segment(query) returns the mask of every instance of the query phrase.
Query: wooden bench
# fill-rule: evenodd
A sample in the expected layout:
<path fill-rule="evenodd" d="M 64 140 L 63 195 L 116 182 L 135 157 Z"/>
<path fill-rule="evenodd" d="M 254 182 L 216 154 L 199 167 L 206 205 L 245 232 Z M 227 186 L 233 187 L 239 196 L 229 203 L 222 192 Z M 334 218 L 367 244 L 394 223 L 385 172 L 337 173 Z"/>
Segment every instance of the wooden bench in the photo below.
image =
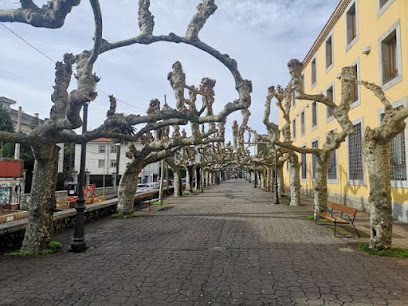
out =
<path fill-rule="evenodd" d="M 351 224 L 353 227 L 358 237 L 360 238 L 360 235 L 354 224 L 355 219 L 356 217 L 357 209 L 340 204 L 336 204 L 332 203 L 334 204 L 330 204 L 330 208 L 328 212 L 317 212 L 315 222 L 317 224 L 318 217 L 325 219 L 334 224 L 334 236 L 340 238 L 351 238 L 347 236 L 337 236 L 337 224 L 343 225 L 346 224 Z M 340 213 L 340 215 L 337 214 Z"/>

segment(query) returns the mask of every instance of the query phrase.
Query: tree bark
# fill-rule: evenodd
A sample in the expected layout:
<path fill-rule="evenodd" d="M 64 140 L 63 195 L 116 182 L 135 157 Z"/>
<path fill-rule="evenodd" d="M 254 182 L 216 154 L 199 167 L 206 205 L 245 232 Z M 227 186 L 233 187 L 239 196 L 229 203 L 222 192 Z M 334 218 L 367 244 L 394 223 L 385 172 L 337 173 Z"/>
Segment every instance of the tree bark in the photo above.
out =
<path fill-rule="evenodd" d="M 58 169 L 59 147 L 54 145 L 34 148 L 34 153 L 35 161 L 34 168 L 31 191 L 31 202 L 29 208 L 29 213 L 27 225 L 21 250 L 24 251 L 30 251 L 37 254 L 42 250 L 47 248 L 48 244 L 51 240 L 53 225 L 53 215 L 56 205 L 55 191 L 56 187 Z"/>
<path fill-rule="evenodd" d="M 137 166 L 134 161 L 128 165 L 120 180 L 118 192 L 118 202 L 117 211 L 126 215 L 133 214 L 134 210 L 134 202 L 135 196 L 137 189 L 137 185 L 138 177 L 140 172 L 143 168 L 143 166 Z"/>
<path fill-rule="evenodd" d="M 300 202 L 300 190 L 301 186 L 300 179 L 300 166 L 299 159 L 297 155 L 298 154 L 289 155 L 290 169 L 290 186 L 291 198 L 290 205 L 294 206 L 298 206 Z"/>
<path fill-rule="evenodd" d="M 390 147 L 392 143 L 380 144 L 377 142 L 370 142 L 369 140 L 365 140 L 364 149 L 368 169 L 370 184 L 369 207 L 370 205 L 370 242 L 369 247 L 376 250 L 391 249 L 393 220 L 392 211 L 391 182 Z"/>
<path fill-rule="evenodd" d="M 193 171 L 193 166 L 187 166 L 186 169 L 186 191 L 190 192 L 190 194 L 193 190 L 193 184 L 192 179 L 194 174 Z"/>
<path fill-rule="evenodd" d="M 181 174 L 180 169 L 179 167 L 175 167 L 174 169 L 173 167 L 174 180 L 174 184 L 173 182 L 174 188 L 174 192 L 173 197 L 180 197 L 181 195 L 181 187 L 182 189 L 181 182 Z"/>
<path fill-rule="evenodd" d="M 327 183 L 327 175 L 328 165 L 332 151 L 326 153 L 326 157 L 322 157 L 321 155 L 316 155 L 316 169 L 314 183 L 313 182 L 314 198 L 315 212 L 327 212 L 328 208 L 327 207 L 328 198 Z"/>

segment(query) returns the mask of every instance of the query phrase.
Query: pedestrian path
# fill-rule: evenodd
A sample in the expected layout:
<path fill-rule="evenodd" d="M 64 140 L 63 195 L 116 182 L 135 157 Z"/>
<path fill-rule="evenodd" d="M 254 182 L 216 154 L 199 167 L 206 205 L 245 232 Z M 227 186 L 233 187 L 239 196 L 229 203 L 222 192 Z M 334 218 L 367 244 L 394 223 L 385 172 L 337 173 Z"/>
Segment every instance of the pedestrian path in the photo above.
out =
<path fill-rule="evenodd" d="M 143 214 L 138 218 L 122 220 L 106 218 L 86 226 L 86 238 L 91 250 L 80 254 L 62 253 L 34 258 L 15 258 L 0 256 L 1 267 L 0 280 L 0 305 L 230 305 L 408 305 L 408 261 L 403 259 L 373 257 L 356 250 L 355 243 L 346 239 L 335 239 L 331 230 L 324 226 L 318 226 L 305 218 L 310 212 L 310 206 L 294 207 L 283 205 L 271 205 L 273 195 L 253 186 L 244 180 L 231 180 L 215 186 L 210 186 L 201 194 L 193 194 L 177 199 L 171 198 L 161 211 Z M 69 246 L 72 231 L 57 235 L 56 239 Z"/>

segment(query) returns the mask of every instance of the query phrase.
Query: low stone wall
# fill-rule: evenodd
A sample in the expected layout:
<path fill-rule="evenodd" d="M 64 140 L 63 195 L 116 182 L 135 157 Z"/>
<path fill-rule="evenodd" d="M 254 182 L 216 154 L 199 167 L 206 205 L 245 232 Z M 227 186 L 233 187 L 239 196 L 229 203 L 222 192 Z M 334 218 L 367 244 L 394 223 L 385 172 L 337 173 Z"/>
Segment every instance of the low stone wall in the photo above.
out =
<path fill-rule="evenodd" d="M 8 252 L 20 249 L 24 236 L 25 228 L 27 223 L 27 219 L 23 219 L 2 224 L 0 224 L 0 253 Z M 100 203 L 87 205 L 85 212 L 85 222 L 89 223 L 104 217 L 109 216 L 116 212 L 117 202 L 117 198 Z M 76 212 L 75 208 L 54 213 L 54 221 L 53 225 L 54 229 L 54 233 L 63 231 L 74 226 Z"/>

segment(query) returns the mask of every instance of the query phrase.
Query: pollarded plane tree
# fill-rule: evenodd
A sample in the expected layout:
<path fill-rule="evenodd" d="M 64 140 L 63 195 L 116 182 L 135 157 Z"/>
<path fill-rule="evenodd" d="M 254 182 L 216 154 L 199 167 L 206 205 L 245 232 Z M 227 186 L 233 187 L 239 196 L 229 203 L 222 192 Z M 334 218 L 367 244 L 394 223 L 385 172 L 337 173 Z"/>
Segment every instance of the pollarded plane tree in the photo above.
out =
<path fill-rule="evenodd" d="M 327 172 L 330 159 L 334 151 L 340 147 L 341 143 L 345 141 L 346 137 L 354 132 L 354 128 L 352 123 L 349 118 L 348 114 L 350 109 L 350 104 L 353 99 L 354 88 L 356 77 L 356 73 L 354 67 L 343 67 L 341 74 L 341 99 L 338 105 L 326 96 L 322 94 L 313 95 L 305 93 L 301 73 L 304 65 L 296 59 L 289 61 L 288 66 L 291 76 L 290 89 L 295 99 L 303 101 L 306 100 L 311 101 L 315 101 L 331 108 L 336 119 L 341 128 L 341 132 L 331 131 L 327 134 L 326 140 L 320 148 L 297 147 L 290 142 L 282 142 L 277 139 L 274 143 L 284 148 L 303 154 L 313 154 L 315 159 L 314 179 L 313 186 L 314 195 L 315 217 L 316 219 L 316 212 L 326 212 L 328 199 L 327 180 Z M 286 99 L 292 98 L 287 95 Z"/>
<path fill-rule="evenodd" d="M 268 94 L 265 103 L 265 111 L 263 120 L 268 132 L 266 139 L 273 147 L 283 134 L 283 141 L 288 144 L 292 144 L 290 124 L 291 120 L 290 116 L 291 100 L 291 90 L 284 90 L 279 86 L 276 87 L 272 86 L 268 89 Z M 278 150 L 280 156 L 279 161 L 279 180 L 283 182 L 283 165 L 285 161 L 289 162 L 290 172 L 290 205 L 295 206 L 299 206 L 300 196 L 300 190 L 301 186 L 300 181 L 300 164 L 298 155 L 294 150 L 285 148 L 280 146 Z M 270 121 L 271 103 L 274 98 L 276 98 L 276 105 L 281 110 L 285 123 L 281 130 L 278 125 Z"/>
<path fill-rule="evenodd" d="M 238 70 L 236 61 L 201 41 L 198 35 L 208 18 L 216 11 L 215 1 L 205 0 L 198 6 L 198 11 L 189 24 L 185 36 L 178 36 L 173 33 L 167 35 L 157 36 L 153 35 L 154 22 L 153 17 L 149 10 L 150 0 L 139 0 L 139 25 L 141 32 L 138 36 L 114 43 L 110 43 L 102 38 L 102 14 L 98 0 L 89 0 L 91 5 L 95 24 L 94 44 L 92 50 L 86 50 L 75 56 L 68 54 L 64 55 L 64 61 L 56 63 L 56 74 L 54 91 L 51 97 L 54 104 L 50 114 L 50 119 L 39 125 L 28 135 L 1 132 L 0 139 L 5 142 L 29 144 L 33 150 L 35 161 L 29 217 L 22 249 L 38 253 L 42 249 L 46 247 L 51 238 L 52 222 L 52 216 L 55 206 L 55 186 L 57 170 L 58 152 L 57 143 L 66 142 L 75 142 L 79 143 L 90 140 L 97 136 L 106 135 L 120 139 L 123 133 L 111 133 L 119 126 L 124 124 L 128 127 L 139 124 L 148 124 L 144 130 L 159 128 L 167 124 L 159 121 L 172 118 L 181 120 L 178 124 L 184 124 L 189 121 L 197 123 L 223 121 L 228 114 L 234 111 L 246 108 L 250 102 L 251 82 L 243 79 Z M 149 44 L 160 41 L 188 44 L 202 50 L 217 59 L 229 69 L 234 78 L 239 97 L 238 99 L 225 105 L 224 109 L 217 115 L 201 118 L 183 111 L 180 105 L 176 111 L 166 111 L 151 115 L 143 116 L 117 114 L 111 117 L 99 128 L 85 135 L 74 135 L 71 131 L 82 126 L 80 113 L 83 106 L 96 98 L 95 88 L 99 79 L 93 72 L 93 66 L 100 55 L 114 49 L 135 44 Z M 31 0 L 21 1 L 21 8 L 16 10 L 0 10 L 0 21 L 25 23 L 36 27 L 57 28 L 62 26 L 66 17 L 74 6 L 78 5 L 80 1 L 58 0 L 51 1 L 40 9 Z M 72 74 L 72 68 L 75 63 L 77 84 L 76 88 L 68 92 Z"/>
<path fill-rule="evenodd" d="M 387 98 L 381 87 L 373 83 L 362 81 L 356 81 L 374 94 L 384 106 L 384 112 L 382 120 L 379 126 L 375 128 L 366 127 L 364 134 L 363 148 L 369 176 L 370 186 L 369 202 L 370 212 L 370 242 L 369 247 L 376 250 L 391 249 L 393 220 L 392 209 L 391 180 L 391 149 L 393 138 L 401 134 L 405 129 L 408 116 L 408 108 L 401 106 L 394 106 Z"/>

